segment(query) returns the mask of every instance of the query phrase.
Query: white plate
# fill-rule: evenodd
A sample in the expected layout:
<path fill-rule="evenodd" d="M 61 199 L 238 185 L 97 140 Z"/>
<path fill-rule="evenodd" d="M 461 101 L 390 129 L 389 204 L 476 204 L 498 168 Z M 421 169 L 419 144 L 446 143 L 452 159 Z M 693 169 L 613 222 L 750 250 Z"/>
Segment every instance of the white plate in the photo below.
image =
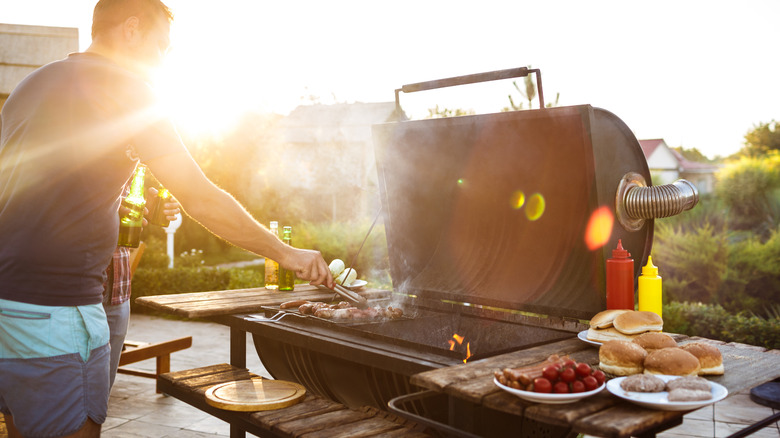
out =
<path fill-rule="evenodd" d="M 500 388 L 525 400 L 538 403 L 553 404 L 561 404 L 570 403 L 598 393 L 605 387 L 605 383 L 595 390 L 585 392 L 564 394 L 552 393 L 541 393 L 519 390 L 502 385 L 494 376 L 494 383 Z"/>
<path fill-rule="evenodd" d="M 353 281 L 351 285 L 347 286 L 345 286 L 349 289 L 355 289 L 360 288 L 366 285 L 368 281 L 364 280 L 356 279 L 358 280 Z"/>
<path fill-rule="evenodd" d="M 728 394 L 728 390 L 721 385 L 714 382 L 710 382 L 712 395 L 711 399 L 701 401 L 679 402 L 672 402 L 668 401 L 668 392 L 665 391 L 656 393 L 628 392 L 622 389 L 619 384 L 627 377 L 621 377 L 607 381 L 607 387 L 608 391 L 617 396 L 641 406 L 655 409 L 671 411 L 679 411 L 694 410 L 717 402 L 725 398 Z M 659 375 L 655 375 L 665 382 L 678 378 L 680 376 Z"/>
<path fill-rule="evenodd" d="M 588 330 L 585 330 L 578 333 L 578 338 L 584 342 L 596 346 L 600 346 L 603 344 L 600 342 L 594 341 L 587 339 L 587 336 Z"/>

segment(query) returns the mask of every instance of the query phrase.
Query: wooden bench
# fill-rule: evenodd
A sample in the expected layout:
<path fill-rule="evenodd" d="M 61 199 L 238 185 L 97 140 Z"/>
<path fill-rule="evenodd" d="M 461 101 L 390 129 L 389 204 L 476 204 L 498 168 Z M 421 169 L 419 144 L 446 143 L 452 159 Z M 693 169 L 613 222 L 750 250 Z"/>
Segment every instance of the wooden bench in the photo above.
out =
<path fill-rule="evenodd" d="M 259 377 L 245 369 L 226 364 L 221 364 L 164 374 L 158 377 L 158 386 L 163 392 L 225 421 L 231 424 L 231 437 L 244 436 L 244 431 L 263 437 L 295 437 L 312 438 L 335 437 L 369 437 L 380 438 L 407 437 L 412 438 L 433 436 L 425 432 L 425 427 L 387 412 L 371 407 L 364 407 L 357 409 L 350 409 L 336 402 L 307 393 L 303 401 L 292 406 L 275 410 L 252 412 L 238 412 L 225 410 L 214 407 L 206 402 L 205 391 L 212 386 L 232 381 L 244 380 Z"/>
<path fill-rule="evenodd" d="M 179 351 L 191 347 L 192 343 L 192 336 L 156 343 L 145 343 L 133 341 L 125 341 L 124 348 L 120 357 L 119 364 L 118 373 L 150 378 L 156 379 L 162 374 L 170 372 L 170 356 L 172 352 Z M 156 370 L 154 373 L 131 369 L 123 368 L 123 366 L 152 358 L 156 358 Z M 161 394 L 159 379 L 156 385 L 156 392 Z"/>

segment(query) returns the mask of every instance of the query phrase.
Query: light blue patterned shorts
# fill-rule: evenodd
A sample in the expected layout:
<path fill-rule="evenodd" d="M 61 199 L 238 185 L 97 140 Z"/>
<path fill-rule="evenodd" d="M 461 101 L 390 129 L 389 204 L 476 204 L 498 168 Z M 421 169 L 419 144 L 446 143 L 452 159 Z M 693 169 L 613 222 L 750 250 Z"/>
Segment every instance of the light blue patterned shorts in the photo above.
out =
<path fill-rule="evenodd" d="M 0 412 L 13 415 L 15 426 L 25 436 L 59 436 L 74 433 L 83 426 L 88 417 L 100 425 L 106 420 L 109 391 L 109 332 L 102 304 L 70 307 L 42 306 L 0 299 Z"/>

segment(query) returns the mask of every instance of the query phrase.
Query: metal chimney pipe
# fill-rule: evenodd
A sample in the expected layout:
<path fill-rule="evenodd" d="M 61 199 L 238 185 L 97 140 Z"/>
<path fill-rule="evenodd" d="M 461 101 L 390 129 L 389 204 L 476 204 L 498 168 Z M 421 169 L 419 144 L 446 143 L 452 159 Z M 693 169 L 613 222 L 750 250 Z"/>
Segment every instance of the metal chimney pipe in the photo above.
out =
<path fill-rule="evenodd" d="M 630 231 L 638 231 L 644 224 L 644 220 L 674 216 L 684 211 L 692 209 L 698 202 L 699 198 L 697 189 L 692 183 L 684 179 L 680 179 L 671 184 L 648 187 L 643 177 L 637 173 L 629 172 L 620 181 L 616 195 L 616 208 L 618 220 L 624 228 Z"/>

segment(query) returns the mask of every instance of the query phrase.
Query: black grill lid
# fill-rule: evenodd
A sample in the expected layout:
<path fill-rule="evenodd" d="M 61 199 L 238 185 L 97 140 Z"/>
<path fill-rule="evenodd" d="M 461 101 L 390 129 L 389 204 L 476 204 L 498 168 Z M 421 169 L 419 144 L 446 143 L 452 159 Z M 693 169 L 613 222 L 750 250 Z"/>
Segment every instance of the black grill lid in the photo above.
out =
<path fill-rule="evenodd" d="M 650 173 L 638 142 L 622 121 L 607 111 L 585 105 L 462 117 L 403 122 L 374 125 L 373 133 L 393 284 L 397 292 L 435 300 L 445 300 L 584 319 L 605 308 L 604 262 L 620 238 L 635 260 L 635 270 L 650 251 L 653 223 L 649 220 L 639 231 L 628 232 L 615 220 L 610 228 L 598 230 L 607 236 L 606 245 L 591 247 L 587 244 L 588 225 L 598 210 L 605 219 L 614 218 L 616 187 L 626 172 L 635 172 L 650 180 Z"/>

